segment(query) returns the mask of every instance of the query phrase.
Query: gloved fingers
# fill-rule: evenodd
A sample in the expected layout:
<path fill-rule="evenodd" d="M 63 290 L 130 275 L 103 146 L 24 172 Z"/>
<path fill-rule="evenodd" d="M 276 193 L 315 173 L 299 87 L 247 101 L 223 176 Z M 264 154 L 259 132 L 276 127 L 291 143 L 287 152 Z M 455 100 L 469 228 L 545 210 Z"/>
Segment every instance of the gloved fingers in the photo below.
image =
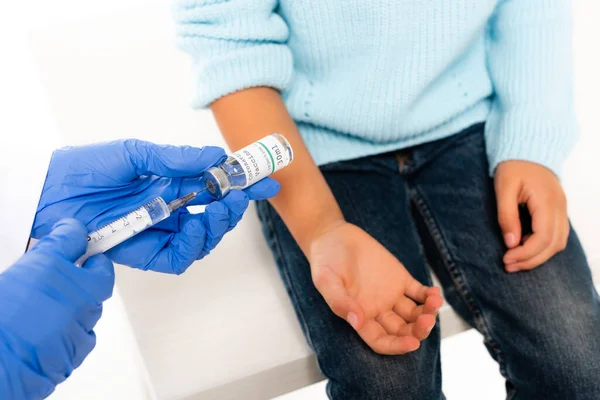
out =
<path fill-rule="evenodd" d="M 197 258 L 197 260 L 201 260 L 205 257 L 210 253 L 210 250 L 203 250 L 199 255 Z"/>
<path fill-rule="evenodd" d="M 30 303 L 43 306 L 46 311 L 45 318 L 49 318 L 49 310 L 53 310 L 59 315 L 67 315 L 71 318 L 75 317 L 78 322 L 90 329 L 95 325 L 99 317 L 97 309 L 112 291 L 114 277 L 100 276 L 89 271 L 77 267 L 72 263 L 61 258 L 57 259 L 43 254 L 36 254 L 29 252 L 22 257 L 10 268 L 2 274 L 2 282 L 9 284 L 11 289 L 10 301 L 16 304 Z"/>
<path fill-rule="evenodd" d="M 23 257 L 24 268 L 9 271 L 12 277 L 57 301 L 65 307 L 73 309 L 76 313 L 81 323 L 92 326 L 98 321 L 94 317 L 90 320 L 87 315 L 87 311 L 101 303 L 111 296 L 114 285 L 114 268 L 112 262 L 102 254 L 91 258 L 87 261 L 82 269 L 75 267 L 73 262 L 83 254 L 87 245 L 87 229 L 78 221 L 71 219 L 63 219 L 56 224 L 52 232 L 38 242 L 30 252 Z"/>
<path fill-rule="evenodd" d="M 75 262 L 86 251 L 87 245 L 87 238 L 88 232 L 85 226 L 75 219 L 67 218 L 59 221 L 54 225 L 52 230 L 48 235 L 44 237 L 33 247 L 31 251 L 37 253 L 43 253 L 50 254 L 57 256 L 70 262 Z"/>
<path fill-rule="evenodd" d="M 175 274 L 179 275 L 186 271 L 189 267 L 197 258 L 205 246 L 206 232 L 202 219 L 202 215 L 183 214 L 178 217 L 180 217 L 181 231 L 173 236 L 169 244 L 159 252 L 155 258 L 149 264 L 147 269 L 151 271 Z"/>
<path fill-rule="evenodd" d="M 71 343 L 78 343 L 74 348 L 74 354 L 72 358 L 72 368 L 75 369 L 79 367 L 83 362 L 85 358 L 89 355 L 96 345 L 96 336 L 94 331 L 87 331 L 81 327 L 78 329 L 73 329 L 71 336 Z"/>
<path fill-rule="evenodd" d="M 207 238 L 202 252 L 198 255 L 197 259 L 200 260 L 210 253 L 221 241 L 224 235 L 229 231 L 234 228 L 241 219 L 249 204 L 248 196 L 244 192 L 233 190 L 221 201 L 215 202 L 206 207 L 204 214 L 202 216 L 204 225 L 207 231 Z"/>
<path fill-rule="evenodd" d="M 102 304 L 88 307 L 79 313 L 78 321 L 81 325 L 84 330 L 88 331 L 92 331 L 100 319 L 102 315 L 103 309 Z"/>
<path fill-rule="evenodd" d="M 266 178 L 243 190 L 250 200 L 265 200 L 274 196 L 280 191 L 280 184 L 276 181 L 270 178 Z M 206 186 L 204 178 L 188 178 L 182 180 L 181 195 L 201 190 L 206 188 Z M 189 205 L 197 205 L 208 204 L 215 201 L 215 199 L 207 190 L 203 190 Z"/>
<path fill-rule="evenodd" d="M 89 258 L 82 267 L 89 275 L 86 280 L 87 281 L 86 289 L 98 303 L 102 303 L 112 296 L 115 282 L 114 264 L 105 254 L 99 254 Z"/>
<path fill-rule="evenodd" d="M 227 230 L 228 232 L 235 227 L 239 222 L 242 218 L 249 205 L 249 199 L 248 195 L 244 192 L 236 190 L 232 190 L 221 202 L 228 208 L 229 212 L 229 226 Z"/>
<path fill-rule="evenodd" d="M 27 277 L 21 277 L 22 281 L 30 281 L 31 285 L 41 292 L 59 301 L 64 305 L 74 309 L 83 322 L 88 309 L 96 307 L 112 296 L 115 280 L 113 263 L 104 254 L 99 254 L 88 259 L 80 269 L 71 262 L 66 261 L 60 262 L 55 262 L 50 267 L 47 259 L 41 260 L 35 265 L 30 265 Z"/>
<path fill-rule="evenodd" d="M 206 231 L 206 240 L 203 251 L 209 252 L 214 249 L 221 240 L 224 234 L 228 231 L 230 224 L 230 209 L 222 202 L 213 202 L 206 207 L 205 212 L 201 216 L 203 225 Z"/>
<path fill-rule="evenodd" d="M 278 182 L 271 178 L 266 178 L 245 189 L 244 191 L 248 196 L 250 200 L 265 200 L 269 198 L 274 197 L 279 191 L 281 186 Z"/>
<path fill-rule="evenodd" d="M 182 219 L 172 215 L 170 217 L 153 226 L 152 229 L 155 230 L 159 230 L 176 233 L 181 230 L 180 223 Z M 185 214 L 190 214 L 188 210 L 185 207 L 178 210 L 177 213 L 178 216 Z"/>
<path fill-rule="evenodd" d="M 35 351 L 31 355 L 35 357 L 33 361 L 39 369 L 39 373 L 52 381 L 55 385 L 62 382 L 71 375 L 72 371 L 80 365 L 85 357 L 92 351 L 95 346 L 96 341 L 95 334 L 91 334 L 86 330 L 74 319 L 69 319 L 68 314 L 59 314 L 59 321 L 53 321 L 57 325 L 55 329 L 48 330 L 53 320 L 45 317 L 40 327 L 46 335 L 35 335 L 29 343 L 34 346 Z"/>
<path fill-rule="evenodd" d="M 134 170 L 136 178 L 142 175 L 153 175 L 176 178 L 197 176 L 207 169 L 220 163 L 225 160 L 226 155 L 223 149 L 218 147 L 207 146 L 200 148 L 189 146 L 182 146 L 160 145 L 135 139 L 122 141 L 125 150 L 130 156 L 132 172 Z"/>
<path fill-rule="evenodd" d="M 99 316 L 98 307 L 84 298 L 64 273 L 59 268 L 55 268 L 55 260 L 48 258 L 43 254 L 38 254 L 33 257 L 23 257 L 2 275 L 0 281 L 0 299 L 3 305 L 0 314 L 0 326 L 8 329 L 9 335 L 3 337 L 7 342 L 14 353 L 22 359 L 30 360 L 35 367 L 35 373 L 56 384 L 63 381 L 93 348 L 88 337 L 88 329 L 84 325 L 86 319 L 96 321 Z M 87 273 L 64 260 L 57 260 L 62 264 L 79 271 Z M 31 263 L 42 268 L 37 270 L 28 268 Z M 52 271 L 45 275 L 43 271 Z"/>
<path fill-rule="evenodd" d="M 107 256 L 115 263 L 128 266 L 134 268 L 143 270 L 147 269 L 149 265 L 155 258 L 160 251 L 168 246 L 174 235 L 173 233 L 155 229 L 149 229 L 133 237 L 104 253 Z"/>

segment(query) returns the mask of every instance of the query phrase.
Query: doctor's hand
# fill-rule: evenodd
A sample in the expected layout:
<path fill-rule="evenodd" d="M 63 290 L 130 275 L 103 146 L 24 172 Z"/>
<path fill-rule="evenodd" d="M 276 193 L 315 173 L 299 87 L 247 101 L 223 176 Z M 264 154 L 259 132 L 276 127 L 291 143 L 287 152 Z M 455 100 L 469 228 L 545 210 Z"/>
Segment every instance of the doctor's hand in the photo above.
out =
<path fill-rule="evenodd" d="M 104 255 L 92 256 L 80 269 L 73 264 L 87 249 L 87 230 L 80 222 L 67 218 L 57 223 L 53 230 L 0 276 L 0 399 L 39 399 L 47 396 L 79 366 L 95 346 L 96 338 L 93 329 L 102 314 L 102 303 L 112 295 L 114 283 L 114 271 L 112 262 Z"/>
<path fill-rule="evenodd" d="M 83 222 L 90 232 L 129 212 L 159 196 L 168 202 L 189 193 L 204 188 L 205 184 L 201 176 L 204 171 L 223 162 L 227 156 L 221 148 L 214 147 L 166 146 L 133 139 L 57 150 L 52 157 L 31 236 L 37 238 L 47 234 L 54 223 L 63 217 L 72 217 Z M 273 196 L 280 190 L 277 182 L 268 178 L 243 191 L 232 191 L 221 201 L 215 201 L 207 191 L 201 193 L 190 205 L 208 204 L 203 214 L 192 215 L 184 208 L 164 221 L 108 251 L 106 255 L 115 262 L 140 269 L 179 274 L 184 272 L 193 262 L 206 256 L 220 241 L 225 233 L 234 228 L 247 208 L 250 200 L 262 200 Z"/>

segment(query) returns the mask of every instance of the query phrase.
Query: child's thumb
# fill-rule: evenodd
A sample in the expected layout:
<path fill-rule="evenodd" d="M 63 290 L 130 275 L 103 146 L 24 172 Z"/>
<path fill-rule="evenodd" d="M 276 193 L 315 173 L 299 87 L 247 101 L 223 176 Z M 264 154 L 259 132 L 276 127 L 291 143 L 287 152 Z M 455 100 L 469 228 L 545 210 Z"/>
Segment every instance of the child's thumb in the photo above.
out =
<path fill-rule="evenodd" d="M 521 242 L 521 226 L 519 214 L 518 191 L 518 185 L 503 185 L 497 188 L 498 221 L 501 228 L 505 244 L 510 249 L 515 247 Z"/>
<path fill-rule="evenodd" d="M 313 273 L 313 280 L 315 285 L 331 309 L 336 315 L 345 320 L 356 330 L 362 329 L 365 317 L 362 308 L 355 299 L 350 296 L 346 288 L 344 287 L 342 279 L 329 268 L 324 267 Z"/>

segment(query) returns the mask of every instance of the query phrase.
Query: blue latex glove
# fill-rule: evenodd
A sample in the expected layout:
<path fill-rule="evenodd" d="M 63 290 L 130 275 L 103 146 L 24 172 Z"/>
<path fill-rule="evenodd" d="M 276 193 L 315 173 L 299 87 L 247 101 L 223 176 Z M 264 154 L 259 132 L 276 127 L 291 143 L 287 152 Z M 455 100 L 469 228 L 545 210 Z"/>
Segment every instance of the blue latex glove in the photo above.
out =
<path fill-rule="evenodd" d="M 207 169 L 225 161 L 226 155 L 221 148 L 213 147 L 163 146 L 137 140 L 125 140 L 88 146 L 67 148 L 56 151 L 52 158 L 32 232 L 33 237 L 43 237 L 57 220 L 64 217 L 73 217 L 83 222 L 91 231 L 133 210 L 158 196 L 168 202 L 181 196 L 205 187 L 201 174 Z M 239 222 L 248 206 L 250 200 L 262 200 L 273 196 L 279 191 L 279 183 L 268 178 L 241 192 L 233 191 L 216 203 L 208 192 L 201 193 L 190 205 L 210 203 L 203 214 L 192 215 L 183 208 L 166 220 L 105 253 L 115 262 L 140 269 L 179 274 L 185 271 L 195 260 L 203 258 L 219 243 L 225 233 L 233 228 Z"/>
<path fill-rule="evenodd" d="M 65 380 L 81 363 L 94 347 L 96 340 L 93 328 L 102 314 L 102 303 L 111 296 L 114 284 L 114 271 L 112 262 L 105 255 L 98 255 L 89 259 L 80 269 L 73 264 L 85 251 L 87 244 L 87 229 L 79 222 L 70 218 L 60 221 L 53 230 L 0 276 L 0 399 L 39 399 L 48 396 L 57 384 Z"/>

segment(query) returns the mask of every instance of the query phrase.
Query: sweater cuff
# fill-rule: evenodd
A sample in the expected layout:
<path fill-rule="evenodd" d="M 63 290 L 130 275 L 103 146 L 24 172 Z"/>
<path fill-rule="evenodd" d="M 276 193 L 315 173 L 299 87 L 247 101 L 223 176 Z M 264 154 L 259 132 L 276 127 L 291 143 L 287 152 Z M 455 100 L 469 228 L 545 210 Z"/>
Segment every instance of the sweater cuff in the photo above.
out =
<path fill-rule="evenodd" d="M 520 160 L 533 162 L 546 167 L 560 177 L 563 162 L 574 145 L 579 135 L 578 125 L 574 116 L 553 118 L 535 116 L 535 112 L 530 112 L 523 110 L 519 112 L 509 112 L 494 119 L 493 111 L 486 126 L 486 142 L 489 164 L 489 174 L 493 177 L 495 170 L 499 163 L 510 160 Z"/>
<path fill-rule="evenodd" d="M 235 92 L 253 87 L 266 86 L 282 91 L 286 90 L 289 86 L 293 75 L 293 65 L 291 52 L 285 45 L 277 44 L 263 44 L 256 46 L 243 48 L 213 57 L 204 62 L 200 61 L 195 66 L 194 71 L 197 81 L 197 91 L 192 105 L 196 108 L 205 108 L 215 101 L 222 97 Z"/>

